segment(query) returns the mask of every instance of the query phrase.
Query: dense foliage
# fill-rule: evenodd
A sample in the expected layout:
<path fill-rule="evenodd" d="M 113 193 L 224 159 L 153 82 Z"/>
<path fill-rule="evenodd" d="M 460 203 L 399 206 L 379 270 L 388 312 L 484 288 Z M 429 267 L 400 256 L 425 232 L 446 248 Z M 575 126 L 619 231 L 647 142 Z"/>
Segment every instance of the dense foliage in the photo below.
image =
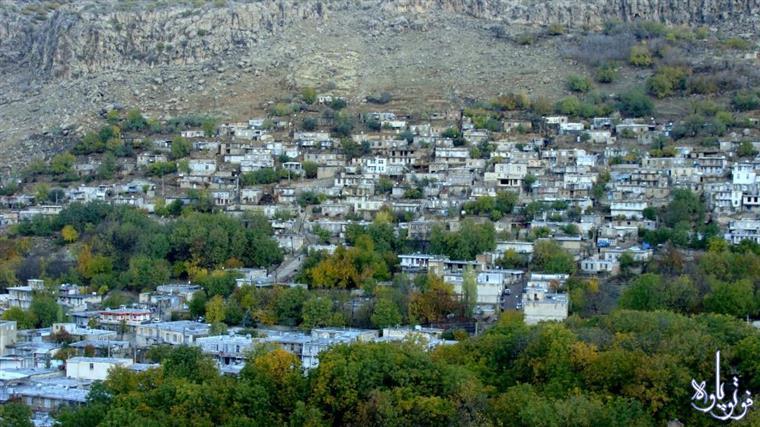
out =
<path fill-rule="evenodd" d="M 211 273 L 223 267 L 268 267 L 282 261 L 283 255 L 272 235 L 272 230 L 268 219 L 257 213 L 247 214 L 240 220 L 220 213 L 206 213 L 188 209 L 177 218 L 168 222 L 158 221 L 133 208 L 94 202 L 89 204 L 71 203 L 56 217 L 35 216 L 33 220 L 20 223 L 16 231 L 21 235 L 48 236 L 63 232 L 62 240 L 70 242 L 72 252 L 76 253 L 76 263 L 69 268 L 59 272 L 59 279 L 91 286 L 97 290 L 104 286 L 106 291 L 114 288 L 138 291 L 149 290 L 173 277 L 193 279 L 201 283 L 210 282 Z M 48 276 L 50 272 L 42 271 L 37 276 Z M 228 294 L 232 289 L 221 293 Z"/>
<path fill-rule="evenodd" d="M 62 426 L 84 427 L 101 425 L 142 426 L 194 425 L 199 426 L 293 425 L 465 425 L 572 426 L 661 425 L 676 418 L 689 425 L 707 425 L 710 419 L 690 407 L 690 378 L 701 378 L 714 367 L 714 351 L 720 349 L 725 364 L 735 367 L 744 387 L 760 389 L 760 334 L 740 321 L 720 315 L 684 316 L 667 312 L 622 311 L 586 320 L 572 318 L 565 322 L 525 326 L 519 316 L 505 315 L 500 322 L 480 336 L 428 352 L 413 342 L 398 344 L 359 343 L 334 347 L 320 356 L 320 365 L 303 377 L 297 358 L 283 350 L 260 347 L 252 353 L 238 379 L 220 376 L 211 362 L 195 348 L 181 347 L 163 353 L 163 367 L 138 373 L 119 368 L 113 371 L 107 381 L 94 387 L 85 406 L 62 411 L 57 417 Z M 756 410 L 749 415 L 750 424 L 759 420 Z"/>

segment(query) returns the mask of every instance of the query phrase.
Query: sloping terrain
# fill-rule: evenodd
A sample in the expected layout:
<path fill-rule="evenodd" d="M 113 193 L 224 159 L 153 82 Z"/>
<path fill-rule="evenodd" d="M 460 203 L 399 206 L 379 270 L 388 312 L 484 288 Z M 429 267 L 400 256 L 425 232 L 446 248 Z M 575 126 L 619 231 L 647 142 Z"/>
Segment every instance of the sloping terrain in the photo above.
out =
<path fill-rule="evenodd" d="M 699 2 L 668 0 L 598 0 L 579 2 L 563 0 L 365 0 L 361 1 L 265 0 L 259 1 L 170 2 L 112 1 L 87 2 L 17 1 L 0 3 L 0 150 L 4 163 L 19 164 L 57 149 L 62 140 L 38 137 L 45 132 L 54 135 L 75 131 L 89 122 L 101 110 L 115 104 L 140 107 L 148 116 L 165 117 L 187 112 L 206 112 L 240 120 L 261 110 L 262 103 L 288 94 L 307 84 L 356 99 L 380 90 L 389 90 L 415 108 L 422 108 L 434 100 L 457 103 L 463 98 L 519 90 L 539 94 L 555 92 L 573 66 L 562 59 L 566 44 L 560 39 L 545 39 L 525 47 L 511 40 L 509 36 L 554 23 L 577 29 L 599 27 L 607 20 L 658 20 L 675 23 L 738 27 L 740 31 L 755 32 L 760 11 L 760 0 L 707 0 Z M 501 28 L 506 37 L 494 38 L 495 27 Z"/>

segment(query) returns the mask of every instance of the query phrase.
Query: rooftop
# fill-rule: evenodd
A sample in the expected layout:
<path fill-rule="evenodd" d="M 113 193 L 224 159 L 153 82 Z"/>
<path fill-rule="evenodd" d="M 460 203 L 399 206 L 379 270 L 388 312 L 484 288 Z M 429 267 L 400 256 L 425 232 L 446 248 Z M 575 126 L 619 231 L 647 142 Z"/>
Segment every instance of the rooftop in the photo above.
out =
<path fill-rule="evenodd" d="M 209 324 L 186 320 L 176 321 L 154 323 L 142 325 L 141 327 L 146 328 L 145 327 L 163 330 L 169 330 L 177 332 L 190 333 L 208 333 L 210 326 Z"/>
<path fill-rule="evenodd" d="M 125 364 L 129 364 L 133 363 L 133 359 L 123 358 L 95 357 L 72 357 L 67 360 L 67 363 L 102 363 Z"/>

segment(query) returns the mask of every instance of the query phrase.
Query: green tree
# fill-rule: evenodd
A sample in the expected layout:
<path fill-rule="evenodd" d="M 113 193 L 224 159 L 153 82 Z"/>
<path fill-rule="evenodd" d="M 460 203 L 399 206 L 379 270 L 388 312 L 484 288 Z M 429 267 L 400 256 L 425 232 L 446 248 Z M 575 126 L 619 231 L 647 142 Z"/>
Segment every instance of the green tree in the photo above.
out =
<path fill-rule="evenodd" d="M 11 307 L 4 311 L 2 315 L 3 320 L 16 321 L 17 323 L 17 327 L 19 330 L 24 329 L 30 329 L 35 328 L 37 321 L 35 314 L 33 312 L 24 310 L 19 307 Z"/>
<path fill-rule="evenodd" d="M 478 294 L 477 287 L 477 277 L 475 271 L 469 267 L 465 269 L 463 274 L 462 289 L 462 295 L 461 299 L 464 310 L 465 316 L 472 319 L 477 303 Z"/>
<path fill-rule="evenodd" d="M 149 165 L 147 173 L 149 175 L 161 177 L 177 172 L 177 167 L 176 163 L 172 162 L 156 162 Z"/>
<path fill-rule="evenodd" d="M 313 179 L 317 177 L 318 169 L 318 165 L 316 162 L 310 161 L 304 161 L 302 165 L 304 172 L 304 176 L 309 179 Z"/>
<path fill-rule="evenodd" d="M 301 370 L 301 364 L 297 356 L 282 349 L 276 349 L 269 351 L 262 349 L 252 353 L 240 374 L 242 379 L 250 384 L 254 384 L 262 386 L 269 397 L 274 410 L 273 415 L 279 419 L 279 415 L 291 414 L 299 401 L 303 399 L 305 389 L 307 385 L 307 381 Z"/>
<path fill-rule="evenodd" d="M 43 293 L 38 293 L 33 296 L 29 309 L 31 313 L 33 313 L 36 319 L 36 325 L 39 327 L 50 327 L 53 323 L 61 321 L 63 316 L 61 308 L 53 296 Z"/>
<path fill-rule="evenodd" d="M 341 149 L 347 160 L 351 160 L 355 158 L 359 158 L 368 153 L 369 146 L 366 147 L 362 144 L 357 143 L 349 138 L 343 138 L 341 141 Z"/>
<path fill-rule="evenodd" d="M 535 270 L 550 273 L 565 273 L 570 274 L 574 273 L 577 267 L 576 263 L 572 255 L 571 255 L 554 241 L 550 240 L 540 240 L 534 244 L 532 264 Z"/>
<path fill-rule="evenodd" d="M 206 137 L 212 137 L 216 134 L 218 123 L 217 119 L 210 117 L 206 117 L 203 121 L 201 126 L 203 130 Z"/>
<path fill-rule="evenodd" d="M 32 412 L 29 407 L 22 403 L 8 402 L 0 406 L 0 424 L 6 427 L 33 427 L 33 424 L 31 420 L 32 416 Z"/>
<path fill-rule="evenodd" d="M 280 176 L 275 169 L 271 168 L 263 168 L 252 172 L 248 172 L 241 175 L 241 183 L 245 186 L 259 185 L 270 184 L 280 181 Z"/>
<path fill-rule="evenodd" d="M 663 98 L 672 95 L 674 90 L 673 84 L 671 80 L 666 75 L 660 74 L 656 74 L 647 80 L 647 89 L 650 94 L 658 98 Z"/>
<path fill-rule="evenodd" d="M 434 225 L 431 230 L 430 241 L 430 252 L 437 254 L 444 254 L 453 259 L 464 260 L 471 260 L 481 253 L 495 249 L 495 233 L 492 222 L 488 222 L 479 224 L 469 219 L 467 219 L 461 222 L 460 229 L 456 232 L 447 232 L 438 224 Z"/>
<path fill-rule="evenodd" d="M 620 307 L 635 310 L 643 310 L 652 311 L 663 307 L 663 299 L 660 292 L 662 289 L 662 280 L 660 276 L 655 274 L 648 273 L 641 276 L 631 283 L 621 296 L 619 303 Z"/>
<path fill-rule="evenodd" d="M 139 109 L 135 108 L 131 109 L 127 112 L 125 127 L 126 130 L 136 131 L 140 131 L 144 130 L 147 126 L 147 120 L 144 118 Z"/>
<path fill-rule="evenodd" d="M 134 257 L 129 260 L 129 268 L 126 273 L 127 287 L 138 291 L 153 290 L 156 286 L 167 283 L 170 277 L 170 271 L 168 262 L 162 259 L 154 259 L 147 256 L 140 255 Z"/>
<path fill-rule="evenodd" d="M 612 64 L 603 64 L 596 69 L 594 76 L 595 80 L 600 83 L 611 83 L 619 78 L 619 73 L 617 68 Z"/>
<path fill-rule="evenodd" d="M 694 226 L 703 224 L 705 212 L 704 205 L 697 194 L 687 189 L 675 189 L 672 193 L 672 199 L 666 208 L 663 217 L 665 224 L 670 227 L 675 227 L 678 223 L 685 222 Z"/>
<path fill-rule="evenodd" d="M 169 378 L 181 378 L 196 383 L 201 383 L 205 380 L 209 380 L 218 377 L 218 372 L 214 362 L 208 357 L 204 355 L 199 347 L 193 347 L 182 345 L 174 348 L 164 359 L 162 365 L 165 376 Z"/>
<path fill-rule="evenodd" d="M 206 304 L 206 321 L 213 324 L 216 323 L 222 323 L 225 318 L 225 307 L 224 298 L 220 295 L 214 295 Z"/>
<path fill-rule="evenodd" d="M 318 125 L 318 121 L 316 118 L 310 117 L 305 117 L 302 122 L 302 129 L 305 131 L 312 131 L 316 130 Z"/>
<path fill-rule="evenodd" d="M 290 288 L 284 291 L 283 291 L 275 303 L 275 312 L 278 322 L 278 323 L 290 326 L 295 326 L 302 323 L 303 315 L 303 308 L 307 298 L 307 291 L 302 288 Z"/>
<path fill-rule="evenodd" d="M 731 315 L 742 318 L 754 313 L 754 302 L 751 296 L 754 295 L 754 285 L 748 280 L 742 280 L 732 283 L 723 282 L 716 280 L 712 280 L 710 284 L 710 292 L 704 297 L 704 307 L 706 311 L 723 314 Z"/>
<path fill-rule="evenodd" d="M 522 187 L 523 185 L 523 190 L 528 193 L 532 193 L 532 188 L 533 184 L 537 181 L 537 178 L 533 175 L 529 173 L 523 178 Z"/>
<path fill-rule="evenodd" d="M 756 156 L 758 152 L 754 149 L 754 145 L 749 141 L 742 141 L 739 146 L 737 150 L 737 155 L 740 157 L 751 157 Z"/>
<path fill-rule="evenodd" d="M 657 210 L 653 207 L 650 206 L 643 209 L 642 213 L 645 219 L 653 221 L 657 219 Z"/>
<path fill-rule="evenodd" d="M 287 116 L 293 113 L 294 109 L 292 105 L 285 103 L 276 103 L 271 108 L 270 112 L 273 116 L 277 116 L 279 117 L 283 116 Z"/>
<path fill-rule="evenodd" d="M 522 268 L 527 266 L 527 261 L 525 257 L 519 254 L 516 250 L 512 249 L 507 249 L 499 259 L 498 259 L 496 263 L 499 267 L 507 269 L 511 269 Z"/>
<path fill-rule="evenodd" d="M 377 299 L 374 305 L 371 317 L 371 321 L 374 326 L 380 329 L 400 325 L 402 321 L 402 315 L 396 303 L 389 297 L 384 296 Z"/>
<path fill-rule="evenodd" d="M 204 291 L 199 291 L 194 293 L 188 305 L 191 315 L 195 318 L 205 315 L 206 305 L 208 300 Z"/>
<path fill-rule="evenodd" d="M 394 183 L 390 178 L 384 177 L 380 177 L 375 187 L 375 191 L 380 194 L 389 194 L 393 191 Z"/>
<path fill-rule="evenodd" d="M 171 143 L 171 155 L 172 159 L 180 159 L 186 157 L 191 153 L 192 149 L 192 142 L 182 137 L 175 137 Z"/>
<path fill-rule="evenodd" d="M 75 156 L 69 153 L 64 153 L 56 155 L 52 159 L 50 165 L 50 170 L 52 174 L 60 176 L 65 175 L 73 174 L 73 167 L 76 160 Z"/>
<path fill-rule="evenodd" d="M 637 89 L 633 89 L 620 95 L 619 99 L 618 108 L 623 115 L 634 117 L 640 117 L 651 116 L 654 112 L 654 104 L 650 98 L 642 91 Z"/>
<path fill-rule="evenodd" d="M 312 87 L 306 87 L 302 89 L 301 94 L 303 99 L 305 103 L 310 105 L 317 101 L 317 94 L 316 90 Z"/>
<path fill-rule="evenodd" d="M 99 166 L 98 165 L 97 174 L 98 178 L 104 180 L 108 180 L 112 179 L 117 169 L 117 164 L 115 156 L 109 152 L 104 155 Z"/>
<path fill-rule="evenodd" d="M 302 316 L 304 318 L 301 326 L 305 329 L 309 329 L 333 325 L 337 317 L 333 313 L 333 304 L 329 299 L 320 297 L 309 298 L 304 304 Z"/>
<path fill-rule="evenodd" d="M 209 297 L 220 296 L 225 297 L 231 294 L 235 288 L 237 275 L 236 273 L 231 271 L 216 270 L 196 280 L 199 285 L 203 287 Z"/>
<path fill-rule="evenodd" d="M 627 274 L 630 272 L 630 268 L 635 265 L 636 261 L 630 251 L 624 251 L 620 256 L 618 260 L 622 274 Z"/>
<path fill-rule="evenodd" d="M 564 98 L 563 98 L 556 103 L 555 108 L 556 112 L 560 114 L 571 116 L 578 116 L 581 111 L 581 101 L 575 96 L 569 96 Z"/>

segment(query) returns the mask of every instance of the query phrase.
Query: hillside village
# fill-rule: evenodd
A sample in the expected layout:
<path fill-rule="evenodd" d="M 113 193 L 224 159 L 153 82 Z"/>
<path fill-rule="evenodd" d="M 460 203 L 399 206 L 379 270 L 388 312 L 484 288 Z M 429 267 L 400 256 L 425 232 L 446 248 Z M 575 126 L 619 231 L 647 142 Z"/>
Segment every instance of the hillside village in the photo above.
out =
<path fill-rule="evenodd" d="M 750 127 L 727 133 L 711 146 L 672 143 L 674 124 L 649 117 L 634 119 L 614 115 L 581 119 L 566 115 L 545 115 L 531 119 L 482 117 L 479 110 L 432 112 L 423 117 L 396 112 L 379 104 L 363 104 L 364 113 L 349 113 L 344 98 L 304 93 L 315 98 L 297 123 L 288 115 L 254 117 L 240 124 L 208 119 L 178 125 L 173 135 L 150 131 L 151 122 L 133 109 L 104 112 L 104 127 L 43 167 L 33 165 L 18 184 L 6 182 L 0 223 L 17 235 L 56 236 L 39 229 L 73 205 L 124 205 L 166 220 L 189 208 L 246 219 L 251 212 L 266 219 L 281 256 L 254 267 L 228 263 L 237 287 L 303 289 L 336 287 L 350 290 L 351 321 L 355 309 L 374 305 L 365 285 L 389 286 L 394 272 L 410 278 L 436 276 L 451 289 L 452 304 L 404 326 L 402 318 L 360 329 L 350 322 L 321 319 L 305 328 L 291 328 L 258 318 L 218 328 L 204 296 L 200 310 L 190 310 L 195 294 L 209 290 L 184 273 L 147 287 L 122 305 L 104 304 L 112 289 L 33 278 L 8 284 L 1 300 L 4 311 L 29 310 L 38 292 L 49 292 L 62 311 L 47 327 L 27 329 L 12 315 L 0 324 L 0 399 L 20 398 L 43 416 L 61 405 L 84 403 L 92 381 L 104 380 L 112 366 L 140 371 L 154 366 L 150 353 L 157 346 L 192 345 L 214 358 L 223 373 L 237 376 L 250 350 L 261 344 L 276 344 L 297 356 L 306 370 L 317 366 L 320 352 L 338 343 L 421 339 L 430 347 L 453 342 L 452 329 L 475 334 L 508 310 L 522 312 L 526 324 L 565 319 L 573 310 L 567 284 L 570 275 L 607 284 L 641 269 L 655 257 L 680 248 L 701 249 L 712 235 L 734 244 L 747 240 L 760 245 L 760 137 Z M 351 234 L 374 225 L 406 243 L 393 247 L 385 276 L 350 284 L 310 277 L 314 263 L 363 244 Z M 670 205 L 694 201 L 703 206 L 690 211 L 685 218 L 671 218 Z M 78 240 L 61 232 L 65 245 Z"/>

